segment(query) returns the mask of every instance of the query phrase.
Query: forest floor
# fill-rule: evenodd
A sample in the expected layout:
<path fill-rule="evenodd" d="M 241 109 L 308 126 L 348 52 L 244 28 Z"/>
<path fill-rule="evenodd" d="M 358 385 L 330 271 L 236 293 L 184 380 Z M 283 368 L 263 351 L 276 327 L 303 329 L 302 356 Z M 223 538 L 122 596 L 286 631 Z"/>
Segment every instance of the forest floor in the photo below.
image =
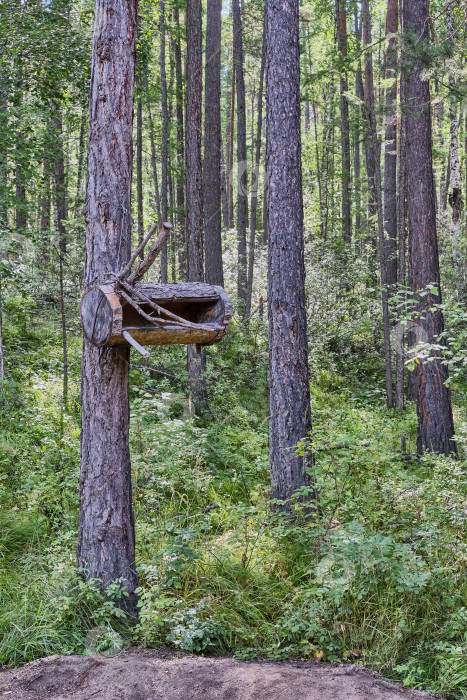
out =
<path fill-rule="evenodd" d="M 239 661 L 228 658 L 210 658 L 178 654 L 172 650 L 152 650 L 132 649 L 113 658 L 81 656 L 53 656 L 31 662 L 23 667 L 3 672 L 0 676 L 0 698 L 11 698 L 15 700 L 238 700 L 397 700 L 427 700 L 434 697 L 428 693 L 406 689 L 361 666 L 312 662 L 273 662 Z"/>

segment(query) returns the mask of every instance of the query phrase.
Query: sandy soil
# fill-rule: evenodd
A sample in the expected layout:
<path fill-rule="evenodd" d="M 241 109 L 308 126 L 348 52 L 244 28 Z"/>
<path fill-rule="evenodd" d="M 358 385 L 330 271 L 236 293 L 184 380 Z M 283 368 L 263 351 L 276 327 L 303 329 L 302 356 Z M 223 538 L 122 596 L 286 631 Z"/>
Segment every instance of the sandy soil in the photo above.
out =
<path fill-rule="evenodd" d="M 131 649 L 112 659 L 79 656 L 61 657 L 49 657 L 0 674 L 0 699 L 11 700 L 400 700 L 427 700 L 434 697 L 424 692 L 408 690 L 385 680 L 378 674 L 358 666 L 309 662 L 245 662 L 224 658 L 205 658 L 188 655 L 175 657 L 171 652 Z"/>

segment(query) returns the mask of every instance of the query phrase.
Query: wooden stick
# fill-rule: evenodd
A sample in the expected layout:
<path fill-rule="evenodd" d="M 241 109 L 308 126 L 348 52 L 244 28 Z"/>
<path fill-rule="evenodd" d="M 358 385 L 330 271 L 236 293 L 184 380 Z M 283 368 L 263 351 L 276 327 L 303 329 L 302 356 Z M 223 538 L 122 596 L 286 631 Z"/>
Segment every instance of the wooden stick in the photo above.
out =
<path fill-rule="evenodd" d="M 170 222 L 163 223 L 161 231 L 154 245 L 150 250 L 146 257 L 132 274 L 128 276 L 127 281 L 130 285 L 132 285 L 144 276 L 154 262 L 157 256 L 162 249 L 166 239 L 173 227 Z"/>
<path fill-rule="evenodd" d="M 141 346 L 131 335 L 128 331 L 124 330 L 123 330 L 122 334 L 123 336 L 128 342 L 131 345 L 144 357 L 150 357 L 150 353 Z"/>
<path fill-rule="evenodd" d="M 120 293 L 127 302 L 144 318 L 152 323 L 157 324 L 158 319 L 155 318 L 145 313 L 131 297 L 131 296 L 127 294 L 124 290 L 120 290 Z"/>
<path fill-rule="evenodd" d="M 150 239 L 154 234 L 158 227 L 158 223 L 155 223 L 151 228 L 147 235 L 141 244 L 136 248 L 131 257 L 129 261 L 116 276 L 120 279 L 120 277 L 125 278 L 131 270 L 131 268 L 136 259 L 141 252 L 143 250 Z"/>
<path fill-rule="evenodd" d="M 127 301 L 131 298 L 128 294 L 133 294 L 149 306 L 159 314 L 165 315 L 173 321 L 190 328 L 198 329 L 200 324 L 192 323 L 180 317 L 155 303 L 140 290 L 132 287 L 126 280 L 120 280 L 120 285 L 130 293 L 126 294 L 122 289 L 120 292 Z M 158 321 L 160 319 L 153 319 L 145 314 L 139 307 L 135 306 L 136 302 L 132 299 L 128 302 L 140 311 L 141 315 L 149 319 Z"/>

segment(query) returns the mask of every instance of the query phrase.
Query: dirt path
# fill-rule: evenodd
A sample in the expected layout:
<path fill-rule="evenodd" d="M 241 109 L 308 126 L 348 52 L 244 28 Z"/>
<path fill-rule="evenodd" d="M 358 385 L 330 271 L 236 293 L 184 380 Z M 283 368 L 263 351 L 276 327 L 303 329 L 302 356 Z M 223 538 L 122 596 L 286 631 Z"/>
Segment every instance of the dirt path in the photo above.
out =
<path fill-rule="evenodd" d="M 400 700 L 427 700 L 433 697 L 426 693 L 408 690 L 387 681 L 377 674 L 358 666 L 304 662 L 243 662 L 225 658 L 221 659 L 186 656 L 175 658 L 170 654 L 145 650 L 130 650 L 112 659 L 74 656 L 68 657 L 49 657 L 0 674 L 0 699 L 11 700 Z"/>

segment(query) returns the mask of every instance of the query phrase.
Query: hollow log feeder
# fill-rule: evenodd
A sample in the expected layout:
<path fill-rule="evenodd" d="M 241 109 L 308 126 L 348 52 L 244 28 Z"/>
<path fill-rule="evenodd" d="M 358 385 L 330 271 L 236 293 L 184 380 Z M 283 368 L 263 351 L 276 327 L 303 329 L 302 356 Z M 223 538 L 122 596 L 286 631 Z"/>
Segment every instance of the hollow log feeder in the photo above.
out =
<path fill-rule="evenodd" d="M 81 316 L 84 333 L 90 342 L 99 347 L 119 345 L 131 345 L 147 358 L 149 354 L 142 345 L 195 344 L 198 348 L 218 342 L 227 332 L 232 314 L 232 305 L 227 295 L 221 287 L 196 282 L 173 284 L 148 284 L 139 281 L 154 262 L 172 228 L 171 224 L 167 222 L 162 225 L 158 238 L 144 259 L 140 262 L 135 271 L 131 272 L 132 265 L 156 231 L 157 225 L 152 227 L 142 243 L 136 249 L 123 269 L 108 276 L 108 281 L 86 290 L 81 303 Z"/>
<path fill-rule="evenodd" d="M 129 334 L 141 346 L 152 345 L 187 344 L 208 345 L 218 342 L 227 332 L 232 313 L 232 305 L 227 295 L 221 287 L 196 282 L 172 284 L 153 284 L 141 283 L 134 285 L 133 305 L 127 300 L 125 290 L 117 290 L 117 283 L 102 285 L 93 288 L 84 295 L 81 306 L 81 315 L 84 332 L 89 341 L 100 347 L 131 344 L 123 333 Z M 159 307 L 161 312 L 155 311 L 152 305 Z M 173 320 L 174 316 L 180 320 Z M 141 314 L 135 306 L 139 307 Z"/>

